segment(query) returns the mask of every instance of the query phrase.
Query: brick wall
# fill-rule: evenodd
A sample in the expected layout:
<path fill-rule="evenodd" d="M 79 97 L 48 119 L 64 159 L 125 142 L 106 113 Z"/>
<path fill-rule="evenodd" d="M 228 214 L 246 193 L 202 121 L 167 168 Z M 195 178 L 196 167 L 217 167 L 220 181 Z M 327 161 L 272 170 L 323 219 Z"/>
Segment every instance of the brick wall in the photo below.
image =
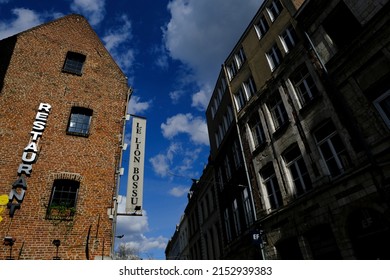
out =
<path fill-rule="evenodd" d="M 51 104 L 51 109 L 47 121 L 47 125 L 38 143 L 38 158 L 32 166 L 32 173 L 27 179 L 27 191 L 20 210 L 16 211 L 14 218 L 9 218 L 7 210 L 2 213 L 3 220 L 0 224 L 0 236 L 11 236 L 17 239 L 13 248 L 13 257 L 17 258 L 22 246 L 21 259 L 52 259 L 56 254 L 56 249 L 52 242 L 55 238 L 61 240 L 59 255 L 62 259 L 86 259 L 85 247 L 89 228 L 91 227 L 89 243 L 89 257 L 92 258 L 96 255 L 109 255 L 111 243 L 112 226 L 107 214 L 107 208 L 111 207 L 115 184 L 115 173 L 119 159 L 121 134 L 128 90 L 126 78 L 111 57 L 85 19 L 77 15 L 71 15 L 23 32 L 12 38 L 14 42 L 13 52 L 8 51 L 9 57 L 1 61 L 0 82 L 0 195 L 9 193 L 17 176 L 18 165 L 22 163 L 23 150 L 30 142 L 30 135 L 40 102 Z M 54 179 L 69 176 L 80 181 L 80 185 L 75 216 L 73 220 L 61 222 L 45 219 Z M 74 105 L 93 109 L 89 137 L 83 137 L 66 134 L 71 109 Z M 86 59 L 81 76 L 61 72 L 68 50 L 84 54 Z M 0 246 L 0 259 L 4 259 L 9 253 L 9 247 Z M 10 45 L 0 43 L 0 48 Z"/>

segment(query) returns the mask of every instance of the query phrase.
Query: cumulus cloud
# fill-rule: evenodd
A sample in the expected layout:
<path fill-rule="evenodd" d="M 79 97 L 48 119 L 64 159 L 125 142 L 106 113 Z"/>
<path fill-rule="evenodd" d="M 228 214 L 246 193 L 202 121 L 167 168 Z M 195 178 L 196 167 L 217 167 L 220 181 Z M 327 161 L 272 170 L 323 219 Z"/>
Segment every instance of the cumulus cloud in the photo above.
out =
<path fill-rule="evenodd" d="M 210 90 L 216 81 L 221 65 L 224 61 L 247 26 L 260 6 L 263 0 L 248 0 L 244 1 L 238 0 L 171 0 L 168 5 L 168 9 L 171 15 L 170 20 L 163 29 L 163 38 L 164 46 L 168 52 L 171 58 L 178 60 L 188 66 L 194 73 L 194 80 L 198 85 L 201 90 L 194 95 L 192 105 L 198 108 L 204 108 L 211 94 Z"/>
<path fill-rule="evenodd" d="M 203 89 L 199 90 L 197 93 L 193 94 L 192 99 L 192 107 L 194 107 L 201 111 L 205 111 L 206 110 L 209 103 L 210 96 L 211 90 L 208 89 L 210 88 L 206 85 Z"/>
<path fill-rule="evenodd" d="M 132 95 L 129 102 L 128 109 L 128 113 L 130 114 L 141 115 L 145 113 L 151 106 L 152 102 L 151 100 L 147 101 L 141 101 L 141 98 L 138 96 Z"/>
<path fill-rule="evenodd" d="M 87 18 L 90 24 L 94 26 L 99 24 L 104 18 L 105 12 L 105 0 L 73 0 L 70 7 L 72 11 L 81 14 Z"/>
<path fill-rule="evenodd" d="M 40 24 L 45 20 L 44 16 L 32 10 L 24 8 L 16 8 L 12 9 L 12 13 L 15 17 L 11 21 L 5 22 L 0 22 L 0 39 L 2 39 L 13 35 L 31 28 Z"/>
<path fill-rule="evenodd" d="M 171 165 L 172 163 L 176 154 L 180 153 L 182 149 L 181 144 L 176 142 L 172 142 L 165 153 L 160 153 L 150 159 L 149 161 L 152 165 L 154 172 L 158 175 L 162 177 L 168 176 L 171 169 Z"/>
<path fill-rule="evenodd" d="M 199 175 L 193 171 L 194 167 L 194 164 L 198 159 L 203 150 L 201 147 L 196 148 L 185 145 L 179 142 L 171 142 L 169 148 L 165 152 L 161 152 L 155 156 L 149 159 L 149 161 L 152 165 L 154 172 L 158 175 L 162 177 L 178 177 L 191 178 L 196 177 Z M 182 147 L 185 146 L 186 148 Z"/>
<path fill-rule="evenodd" d="M 206 123 L 204 119 L 200 117 L 195 117 L 190 113 L 185 114 L 178 114 L 174 116 L 167 119 L 166 122 L 161 124 L 162 133 L 165 138 L 171 139 L 179 134 L 187 134 L 190 138 L 190 139 L 194 144 L 205 145 L 209 144 L 208 136 L 207 127 Z"/>
<path fill-rule="evenodd" d="M 169 194 L 175 197 L 182 197 L 182 196 L 187 194 L 189 190 L 189 188 L 187 187 L 176 187 L 172 188 L 169 192 Z"/>
<path fill-rule="evenodd" d="M 148 219 L 147 212 L 143 209 L 143 216 L 117 216 L 117 227 L 116 234 L 120 235 L 124 234 L 124 238 L 120 240 L 120 243 L 124 243 L 126 247 L 129 247 L 141 253 L 144 253 L 150 250 L 157 249 L 165 249 L 168 239 L 162 236 L 152 237 L 148 237 L 144 234 L 149 231 Z M 118 206 L 118 213 L 124 213 L 125 211 L 126 197 L 120 195 L 120 202 Z"/>
<path fill-rule="evenodd" d="M 173 104 L 177 104 L 178 103 L 180 99 L 185 93 L 183 90 L 176 90 L 174 91 L 173 91 L 169 93 L 169 97 L 171 98 Z"/>
<path fill-rule="evenodd" d="M 135 50 L 129 47 L 129 44 L 133 36 L 132 33 L 132 24 L 127 15 L 123 15 L 118 18 L 117 23 L 110 29 L 106 31 L 104 36 L 102 38 L 103 43 L 104 41 L 105 46 L 112 56 L 117 63 L 124 72 L 133 73 L 133 66 L 135 59 Z"/>

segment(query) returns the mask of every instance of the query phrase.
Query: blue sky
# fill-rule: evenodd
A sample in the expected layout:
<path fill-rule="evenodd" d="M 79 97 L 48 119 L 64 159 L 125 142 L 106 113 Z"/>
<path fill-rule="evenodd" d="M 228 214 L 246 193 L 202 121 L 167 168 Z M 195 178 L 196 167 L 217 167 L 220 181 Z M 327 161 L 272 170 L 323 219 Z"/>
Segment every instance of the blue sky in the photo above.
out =
<path fill-rule="evenodd" d="M 187 202 L 187 193 L 193 178 L 200 178 L 209 154 L 209 143 L 205 118 L 205 111 L 222 64 L 262 3 L 262 0 L 59 0 L 53 1 L 35 0 L 0 0 L 0 40 L 35 26 L 71 13 L 78 13 L 86 17 L 108 50 L 129 79 L 129 84 L 134 90 L 129 106 L 129 113 L 147 117 L 144 194 L 144 215 L 140 217 L 118 217 L 117 234 L 125 234 L 124 238 L 115 240 L 117 244 L 124 242 L 129 246 L 138 250 L 143 258 L 164 259 L 164 249 L 182 215 Z M 127 176 L 126 172 L 121 179 L 120 195 L 125 196 Z M 124 155 L 122 165 L 127 169 L 129 147 Z M 130 140 L 131 127 L 129 122 L 126 134 L 126 141 Z M 120 205 L 120 211 L 124 211 L 125 197 Z"/>

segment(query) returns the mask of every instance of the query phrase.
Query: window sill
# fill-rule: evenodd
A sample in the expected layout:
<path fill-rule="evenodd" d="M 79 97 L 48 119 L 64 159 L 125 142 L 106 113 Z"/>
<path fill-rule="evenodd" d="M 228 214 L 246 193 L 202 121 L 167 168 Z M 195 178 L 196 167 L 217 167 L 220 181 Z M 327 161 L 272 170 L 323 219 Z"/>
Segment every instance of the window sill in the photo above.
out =
<path fill-rule="evenodd" d="M 66 134 L 72 136 L 76 136 L 81 137 L 88 138 L 90 134 L 88 132 L 87 134 L 83 133 L 71 132 L 67 131 Z"/>

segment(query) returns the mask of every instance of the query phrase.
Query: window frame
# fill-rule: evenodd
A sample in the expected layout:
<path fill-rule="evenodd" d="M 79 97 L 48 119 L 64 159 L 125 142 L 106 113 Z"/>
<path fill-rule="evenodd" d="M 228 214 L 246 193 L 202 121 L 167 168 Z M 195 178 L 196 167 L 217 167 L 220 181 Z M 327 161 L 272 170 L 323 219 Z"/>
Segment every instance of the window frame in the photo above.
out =
<path fill-rule="evenodd" d="M 85 55 L 81 53 L 70 51 L 68 51 L 66 55 L 62 70 L 62 72 L 78 75 L 76 76 L 82 76 L 85 63 L 86 59 L 86 55 Z"/>
<path fill-rule="evenodd" d="M 349 156 L 345 145 L 332 121 L 328 121 L 322 125 L 314 131 L 314 138 L 321 157 L 323 161 L 328 175 L 335 178 L 344 174 L 349 165 Z M 325 127 L 329 125 L 334 130 L 329 133 L 325 133 L 327 135 L 319 140 L 316 135 L 322 130 L 326 129 Z M 325 144 L 328 148 L 328 152 L 329 150 L 332 156 L 326 159 L 324 150 L 326 149 Z M 336 148 L 335 141 L 337 141 L 341 144 L 343 149 L 339 151 Z M 331 160 L 334 159 L 337 169 L 334 168 L 334 164 L 330 165 Z M 344 161 L 341 156 L 345 154 Z M 334 173 L 336 169 L 337 173 Z"/>
<path fill-rule="evenodd" d="M 232 207 L 233 221 L 235 231 L 237 236 L 238 236 L 241 234 L 242 230 L 240 219 L 240 213 L 238 203 L 236 198 L 235 198 L 232 203 Z"/>
<path fill-rule="evenodd" d="M 255 150 L 267 142 L 263 125 L 261 121 L 260 115 L 256 113 L 252 116 L 251 117 L 248 122 L 248 125 L 253 146 L 253 150 Z"/>
<path fill-rule="evenodd" d="M 283 198 L 282 194 L 274 168 L 273 168 L 272 164 L 268 164 L 261 170 L 260 171 L 260 175 L 262 179 L 262 183 L 265 189 L 265 191 L 267 199 L 268 205 L 270 210 L 274 210 L 278 209 L 284 205 L 283 202 Z"/>
<path fill-rule="evenodd" d="M 286 28 L 283 32 L 283 33 L 279 35 L 280 40 L 282 44 L 284 50 L 286 54 L 288 53 L 294 48 L 298 41 L 298 38 L 296 33 L 295 30 L 292 25 L 290 25 L 286 27 Z"/>
<path fill-rule="evenodd" d="M 270 68 L 271 72 L 275 71 L 277 67 L 281 64 L 282 60 L 283 57 L 279 48 L 277 44 L 275 42 L 270 49 L 265 54 Z"/>
<path fill-rule="evenodd" d="M 267 11 L 271 21 L 274 22 L 278 17 L 281 13 L 283 9 L 283 6 L 279 0 L 273 0 L 270 5 L 266 8 Z"/>
<path fill-rule="evenodd" d="M 296 145 L 283 153 L 283 157 L 286 167 L 289 171 L 288 173 L 291 180 L 291 184 L 293 188 L 293 195 L 297 197 L 302 195 L 308 191 L 312 189 L 312 184 L 309 171 L 308 173 L 307 166 L 300 150 L 298 146 Z M 294 167 L 297 177 L 294 175 L 293 169 Z M 300 185 L 295 184 L 298 181 Z M 306 170 L 301 170 L 304 168 Z"/>
<path fill-rule="evenodd" d="M 389 129 L 390 129 L 390 105 L 389 108 L 384 109 L 382 105 L 381 104 L 382 101 L 386 100 L 387 103 L 390 98 L 390 90 L 388 90 L 383 94 L 381 95 L 373 101 L 373 103 L 376 109 L 383 120 Z M 389 112 L 387 115 L 386 111 L 389 110 Z"/>
<path fill-rule="evenodd" d="M 254 222 L 254 218 L 252 206 L 251 199 L 249 195 L 249 191 L 247 187 L 245 187 L 242 193 L 243 201 L 245 216 L 245 221 L 247 226 L 249 226 L 253 224 Z"/>
<path fill-rule="evenodd" d="M 270 27 L 266 18 L 264 15 L 265 14 L 262 14 L 257 22 L 258 23 L 254 25 L 256 33 L 259 39 L 263 38 L 268 31 Z"/>
<path fill-rule="evenodd" d="M 87 137 L 90 135 L 91 121 L 92 123 L 93 110 L 89 108 L 83 107 L 75 106 L 71 108 L 71 111 L 69 117 L 66 133 L 69 135 Z M 85 133 L 83 128 L 79 129 L 72 130 L 69 128 L 73 127 L 72 124 L 72 119 L 75 124 L 75 128 L 78 125 L 87 126 Z M 81 118 L 85 118 L 80 116 L 87 116 L 88 118 L 88 125 L 87 123 L 82 121 L 80 123 L 74 120 L 80 117 Z"/>
<path fill-rule="evenodd" d="M 46 216 L 47 219 L 52 219 L 69 220 L 73 219 L 77 205 L 78 196 L 80 187 L 80 182 L 76 180 L 68 179 L 55 179 L 52 185 L 52 189 L 49 202 L 47 209 Z M 68 189 L 64 191 L 64 187 L 67 187 Z M 58 203 L 53 201 L 58 200 Z M 62 197 L 66 195 L 66 198 Z M 70 199 L 69 196 L 73 196 Z M 71 202 L 69 205 L 69 201 Z"/>
<path fill-rule="evenodd" d="M 295 70 L 295 74 L 290 78 L 291 81 L 299 101 L 301 108 L 305 107 L 306 105 L 311 103 L 319 94 L 319 90 L 316 84 L 314 79 L 306 65 L 304 65 Z M 303 85 L 305 92 L 302 91 L 301 85 Z"/>
<path fill-rule="evenodd" d="M 280 94 L 277 90 L 272 95 L 268 100 L 267 102 L 267 106 L 269 110 L 273 125 L 275 131 L 283 127 L 288 123 L 289 123 L 289 118 L 288 113 Z"/>

